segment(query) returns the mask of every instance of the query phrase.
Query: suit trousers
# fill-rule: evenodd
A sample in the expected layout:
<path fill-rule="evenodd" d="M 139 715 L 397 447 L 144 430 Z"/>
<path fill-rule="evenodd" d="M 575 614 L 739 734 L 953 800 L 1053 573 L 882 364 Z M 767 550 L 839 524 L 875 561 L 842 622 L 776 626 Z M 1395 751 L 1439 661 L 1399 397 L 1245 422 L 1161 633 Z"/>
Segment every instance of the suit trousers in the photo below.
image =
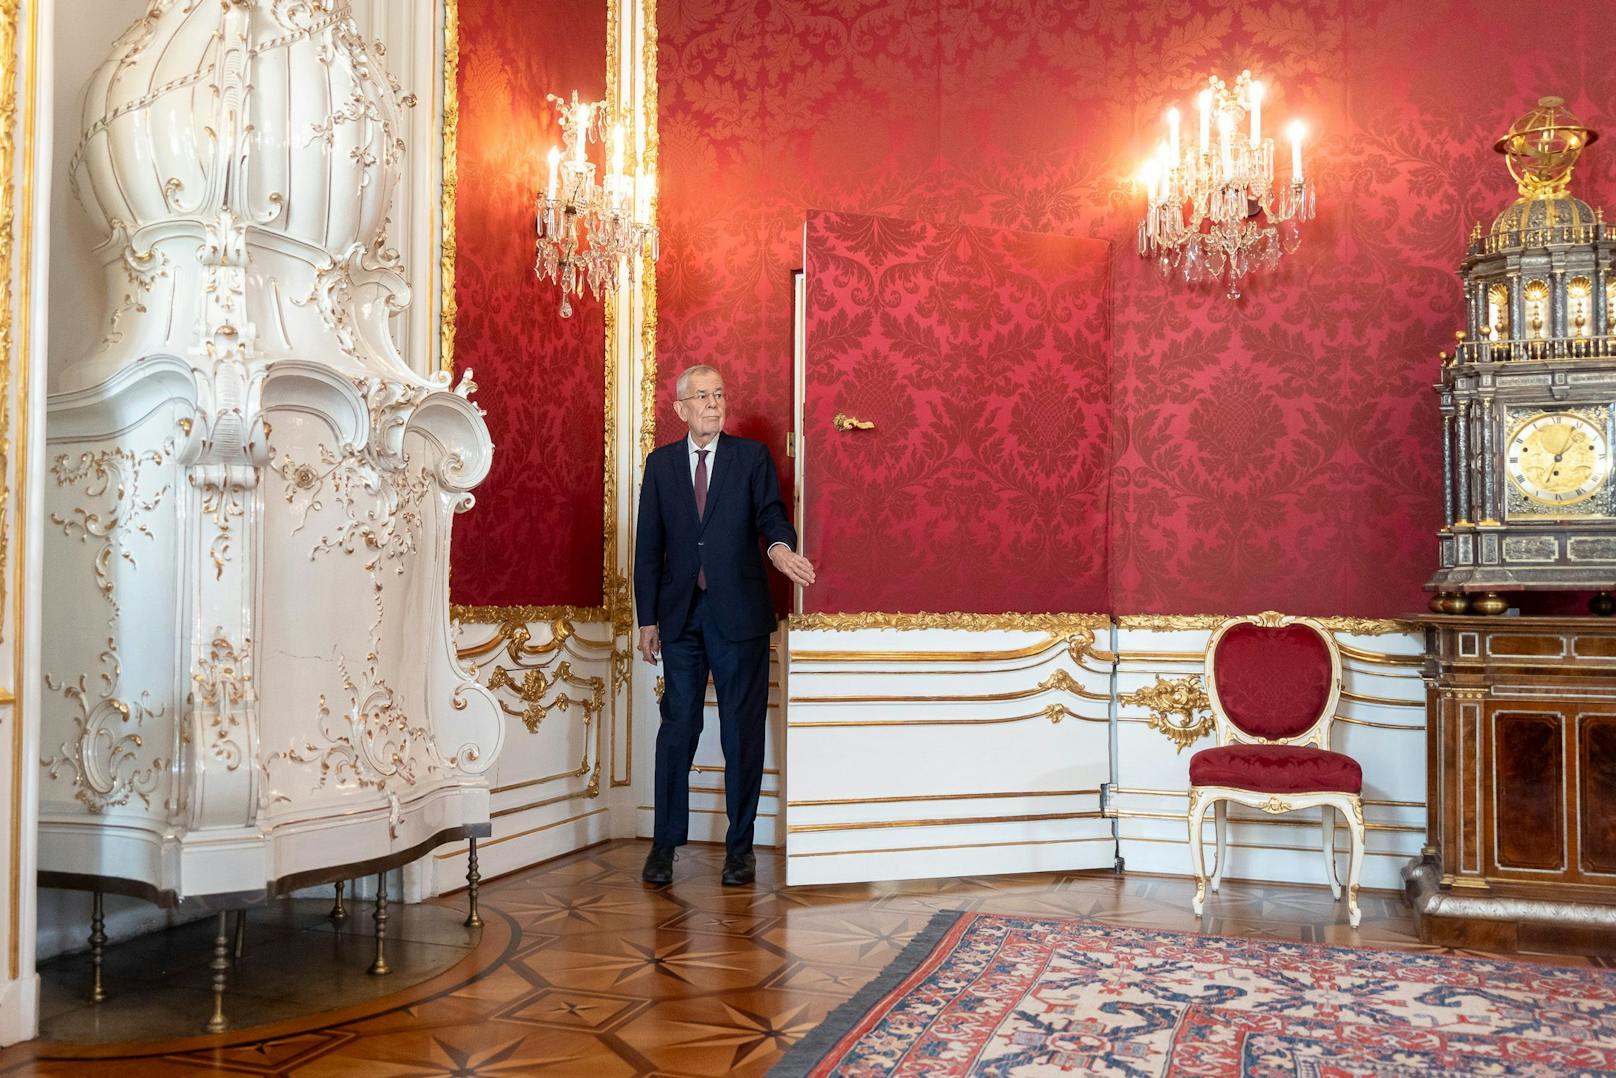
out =
<path fill-rule="evenodd" d="M 769 636 L 736 641 L 727 640 L 716 628 L 705 593 L 698 588 L 684 629 L 675 640 L 663 642 L 664 688 L 655 750 L 654 843 L 675 848 L 688 841 L 690 770 L 694 762 L 704 722 L 706 687 L 710 671 L 716 689 L 721 745 L 725 761 L 726 807 L 729 825 L 726 837 L 726 855 L 737 858 L 751 852 L 762 779 L 768 692 Z"/>

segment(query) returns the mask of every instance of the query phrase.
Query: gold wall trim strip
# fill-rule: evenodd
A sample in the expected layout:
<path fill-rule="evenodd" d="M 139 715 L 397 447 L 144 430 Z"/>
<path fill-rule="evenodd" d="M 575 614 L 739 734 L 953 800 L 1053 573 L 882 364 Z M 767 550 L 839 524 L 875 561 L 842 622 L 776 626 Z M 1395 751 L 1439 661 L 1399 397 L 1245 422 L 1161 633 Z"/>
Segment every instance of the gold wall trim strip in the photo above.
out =
<path fill-rule="evenodd" d="M 706 773 L 724 773 L 725 769 L 724 765 L 702 765 L 698 764 L 691 767 L 691 772 Z M 771 769 L 766 767 L 761 773 L 767 776 L 777 776 L 781 774 L 778 768 Z"/>
<path fill-rule="evenodd" d="M 714 815 L 728 815 L 725 809 L 700 808 L 692 806 L 689 810 L 690 812 Z M 758 811 L 757 818 L 775 818 L 778 813 Z M 650 812 L 655 812 L 654 806 L 641 804 L 637 806 L 637 811 Z"/>
<path fill-rule="evenodd" d="M 1027 814 L 997 816 L 881 821 L 853 821 L 791 825 L 787 827 L 787 834 L 859 830 L 871 830 L 922 827 L 1034 822 L 1049 822 L 1105 818 L 1099 811 L 1073 813 Z"/>
<path fill-rule="evenodd" d="M 1398 654 L 1375 652 L 1338 643 L 1338 648 L 1343 656 L 1362 662 L 1377 665 L 1385 665 L 1418 668 L 1423 668 L 1424 656 L 1413 656 Z"/>
<path fill-rule="evenodd" d="M 1424 711 L 1425 705 L 1424 699 L 1416 701 L 1377 696 L 1349 691 L 1343 688 L 1341 695 L 1342 699 L 1379 706 L 1402 708 L 1416 708 Z"/>
<path fill-rule="evenodd" d="M 468 624 L 536 623 L 563 620 L 576 624 L 590 624 L 611 623 L 611 611 L 605 606 L 584 607 L 567 605 L 481 605 L 451 604 L 450 619 Z"/>
<path fill-rule="evenodd" d="M 1119 628 L 1152 631 L 1211 631 L 1237 615 L 1199 614 L 1195 615 L 1120 615 L 1115 618 Z M 1322 616 L 1315 619 L 1332 632 L 1356 635 L 1384 635 L 1396 633 L 1416 633 L 1422 630 L 1419 623 L 1394 619 L 1378 619 L 1337 616 Z"/>
<path fill-rule="evenodd" d="M 834 851 L 820 851 L 787 853 L 787 858 L 810 858 L 859 855 L 965 849 L 1014 847 L 1097 842 L 1111 842 L 1113 837 L 1107 835 L 1089 837 L 979 843 L 968 843 Z"/>
<path fill-rule="evenodd" d="M 0 54 L 5 60 L 0 85 L 0 169 L 0 196 L 4 201 L 0 211 L 5 249 L 0 274 L 6 293 L 0 321 L 8 331 L 12 315 L 10 285 L 14 272 L 18 278 L 15 350 L 17 424 L 14 454 L 0 434 L 0 447 L 11 457 L 0 474 L 1 483 L 15 470 L 15 493 L 10 506 L 0 505 L 0 558 L 7 548 L 12 514 L 17 515 L 16 554 L 9 581 L 1 570 L 0 579 L 11 587 L 13 680 L 12 763 L 8 958 L 9 980 L 20 980 L 23 791 L 25 770 L 23 725 L 21 715 L 24 680 L 26 610 L 23 595 L 27 575 L 26 513 L 31 341 L 31 274 L 34 218 L 33 175 L 38 77 L 38 12 L 30 5 L 23 76 L 27 107 L 22 126 L 22 168 L 17 170 L 13 134 L 18 109 L 16 71 L 21 12 L 21 0 L 5 0 L 0 6 Z M 4 364 L 3 391 L 9 396 L 13 352 L 7 339 L 0 360 Z M 14 213 L 14 177 L 21 172 L 21 214 Z M 0 415 L 9 424 L 10 400 L 0 398 Z M 18 240 L 17 261 L 12 260 L 11 242 L 14 229 Z M 0 620 L 3 616 L 4 597 L 0 595 Z"/>
<path fill-rule="evenodd" d="M 998 725 L 1038 719 L 1045 719 L 1056 725 L 1065 718 L 1092 723 L 1109 723 L 1107 718 L 1081 715 L 1062 704 L 1052 704 L 1040 711 L 1024 715 L 989 718 L 890 720 L 846 721 L 787 721 L 787 729 L 824 728 L 923 727 L 944 726 Z"/>
<path fill-rule="evenodd" d="M 574 800 L 593 797 L 586 789 L 573 792 L 566 793 L 536 802 L 504 808 L 491 812 L 490 818 L 495 819 Z"/>
<path fill-rule="evenodd" d="M 1405 732 L 1424 733 L 1427 728 L 1423 725 L 1415 725 L 1392 723 L 1386 723 L 1338 715 L 1331 721 L 1338 724 L 1367 727 Z"/>
<path fill-rule="evenodd" d="M 493 846 L 539 832 L 572 823 L 607 812 L 608 808 L 603 807 L 531 828 L 509 835 L 497 838 L 479 839 L 479 850 L 484 851 Z M 433 855 L 439 860 L 451 860 L 463 854 L 465 849 L 457 849 Z"/>
<path fill-rule="evenodd" d="M 706 786 L 690 785 L 689 792 L 693 794 L 699 793 L 717 796 L 722 796 L 727 792 L 724 786 Z M 778 799 L 780 791 L 776 789 L 765 789 L 760 790 L 760 797 Z"/>
<path fill-rule="evenodd" d="M 639 443 L 641 465 L 655 446 L 657 366 L 657 317 L 658 295 L 656 264 L 647 254 L 643 260 L 641 277 L 642 319 L 640 329 L 640 385 L 641 423 Z M 643 35 L 640 106 L 645 136 L 641 173 L 654 180 L 659 171 L 658 34 L 656 0 L 642 0 Z M 651 190 L 650 220 L 657 223 L 661 184 L 657 183 Z"/>
<path fill-rule="evenodd" d="M 589 769 L 588 757 L 588 747 L 586 742 L 585 751 L 586 755 L 584 763 L 578 768 L 542 777 L 522 781 L 496 787 L 490 790 L 491 796 L 515 791 L 569 778 L 580 777 L 588 773 Z"/>
<path fill-rule="evenodd" d="M 896 803 L 1036 797 L 1098 796 L 1101 790 L 1095 789 L 1032 791 L 1003 791 L 968 793 L 923 794 L 896 796 L 791 800 L 787 802 L 787 807 L 806 807 Z"/>
<path fill-rule="evenodd" d="M 792 696 L 789 703 L 828 704 L 853 703 L 878 704 L 981 702 L 1005 702 L 1026 699 L 1052 692 L 1064 692 L 1085 700 L 1110 702 L 1111 695 L 1091 692 L 1081 686 L 1064 670 L 1059 670 L 1039 684 L 1024 689 L 988 694 L 960 694 L 901 696 L 881 695 L 809 696 Z"/>
<path fill-rule="evenodd" d="M 453 376 L 454 368 L 455 333 L 458 312 L 456 290 L 458 164 L 458 94 L 459 36 L 458 0 L 444 0 L 442 99 L 440 260 L 440 370 Z"/>
<path fill-rule="evenodd" d="M 799 671 L 799 676 L 872 677 L 909 677 L 916 676 L 935 677 L 954 676 L 977 677 L 986 674 L 998 675 L 1033 670 L 1048 664 L 1048 654 L 1019 665 L 998 667 L 989 671 L 967 668 L 929 667 L 922 669 L 840 669 L 832 671 Z M 1110 676 L 1110 655 L 1098 649 L 1090 649 L 1074 662 L 1078 669 L 1106 678 Z M 1083 660 L 1090 657 L 1105 662 L 1106 666 L 1092 666 Z"/>
<path fill-rule="evenodd" d="M 1010 661 L 1045 656 L 1054 651 L 1069 647 L 1064 640 L 1049 640 L 1022 648 L 999 651 L 917 651 L 865 650 L 858 651 L 792 650 L 789 656 L 792 663 L 929 663 Z"/>
<path fill-rule="evenodd" d="M 905 630 L 940 629 L 983 631 L 1034 631 L 1060 635 L 1109 628 L 1110 617 L 1103 614 L 1074 614 L 934 612 L 899 613 L 891 612 L 792 614 L 788 619 L 788 628 L 806 631 Z"/>
<path fill-rule="evenodd" d="M 1118 662 L 1165 662 L 1204 665 L 1205 657 L 1204 652 L 1145 651 L 1137 650 L 1121 650 L 1118 654 Z"/>

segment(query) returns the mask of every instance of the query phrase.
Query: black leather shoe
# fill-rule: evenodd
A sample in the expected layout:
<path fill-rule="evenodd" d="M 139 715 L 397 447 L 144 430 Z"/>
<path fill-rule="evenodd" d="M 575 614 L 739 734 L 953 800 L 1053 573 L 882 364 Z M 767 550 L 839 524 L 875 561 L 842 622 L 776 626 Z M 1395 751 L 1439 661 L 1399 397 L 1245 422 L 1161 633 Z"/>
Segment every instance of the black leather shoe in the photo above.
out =
<path fill-rule="evenodd" d="M 663 885 L 671 883 L 673 876 L 674 847 L 653 844 L 644 864 L 642 872 L 642 879 L 646 884 Z"/>
<path fill-rule="evenodd" d="M 721 877 L 721 884 L 728 886 L 746 886 L 754 883 L 756 872 L 755 854 L 749 853 L 740 857 L 726 856 Z"/>

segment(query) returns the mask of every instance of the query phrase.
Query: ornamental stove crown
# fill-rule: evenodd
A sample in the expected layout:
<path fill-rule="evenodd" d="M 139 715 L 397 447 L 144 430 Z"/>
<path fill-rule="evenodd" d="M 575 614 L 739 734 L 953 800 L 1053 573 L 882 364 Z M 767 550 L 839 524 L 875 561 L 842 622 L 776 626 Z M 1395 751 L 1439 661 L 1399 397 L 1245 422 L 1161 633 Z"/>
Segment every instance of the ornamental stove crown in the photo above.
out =
<path fill-rule="evenodd" d="M 101 245 L 109 300 L 100 347 L 68 368 L 62 388 L 75 389 L 103 381 L 142 356 L 164 353 L 187 357 L 212 344 L 264 362 L 293 358 L 326 362 L 354 376 L 377 375 L 415 381 L 389 337 L 387 319 L 410 299 L 397 252 L 385 245 L 389 211 L 402 170 L 401 109 L 413 104 L 383 68 L 380 46 L 367 44 L 356 29 L 348 0 L 152 0 L 144 16 L 122 35 L 86 87 L 82 104 L 82 135 L 70 161 L 71 189 L 106 237 Z"/>

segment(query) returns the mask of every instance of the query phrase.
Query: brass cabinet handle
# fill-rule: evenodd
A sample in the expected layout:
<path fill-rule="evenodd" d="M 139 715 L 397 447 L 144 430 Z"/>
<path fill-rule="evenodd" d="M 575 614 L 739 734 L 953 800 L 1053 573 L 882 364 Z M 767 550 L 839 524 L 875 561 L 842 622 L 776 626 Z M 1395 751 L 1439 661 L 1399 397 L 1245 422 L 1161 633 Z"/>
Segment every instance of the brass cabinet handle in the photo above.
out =
<path fill-rule="evenodd" d="M 833 425 L 838 431 L 865 430 L 874 429 L 875 424 L 870 421 L 865 421 L 849 416 L 844 413 L 838 412 L 833 418 Z"/>

